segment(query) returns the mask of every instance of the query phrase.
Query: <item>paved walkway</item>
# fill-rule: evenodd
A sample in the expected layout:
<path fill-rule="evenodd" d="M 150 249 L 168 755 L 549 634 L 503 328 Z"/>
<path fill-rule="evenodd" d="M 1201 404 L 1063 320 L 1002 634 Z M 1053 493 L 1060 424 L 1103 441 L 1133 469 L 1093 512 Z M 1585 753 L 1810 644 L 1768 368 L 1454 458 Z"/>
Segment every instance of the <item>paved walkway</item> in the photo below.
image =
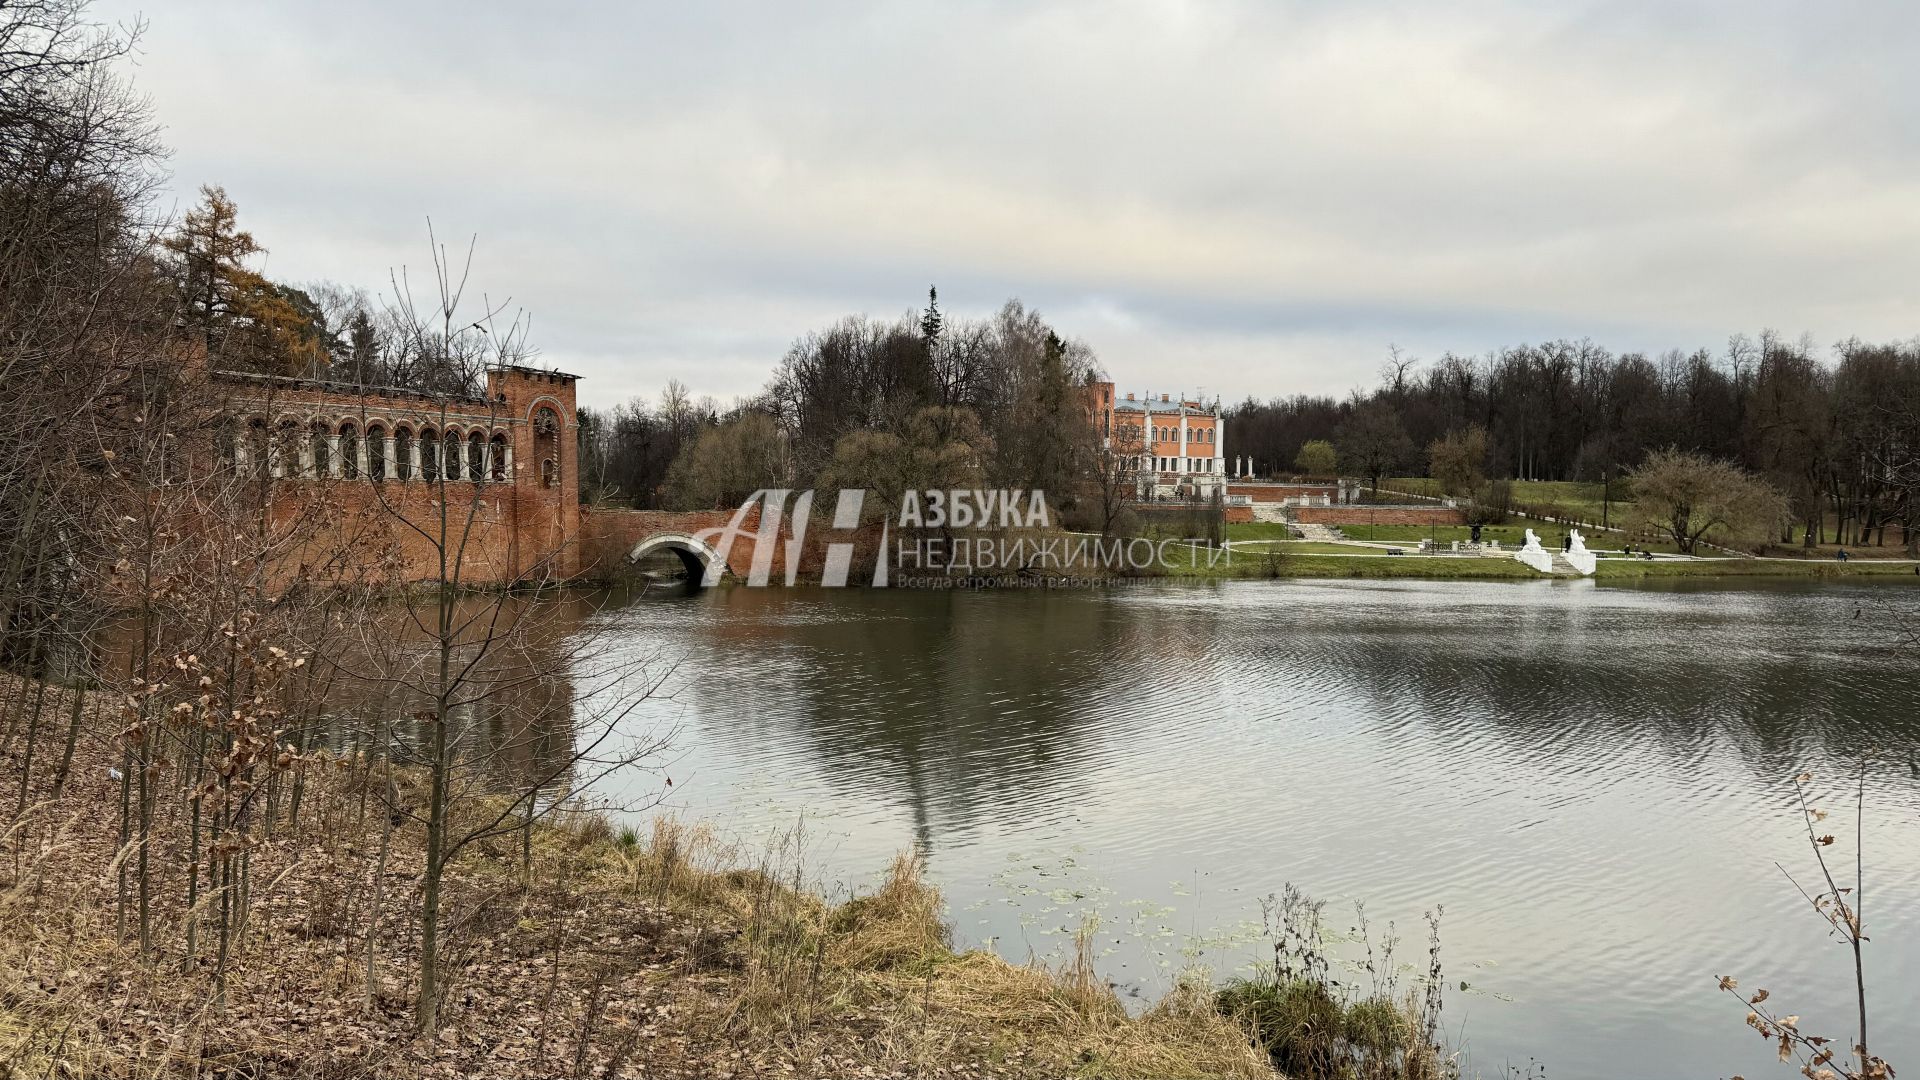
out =
<path fill-rule="evenodd" d="M 1332 527 L 1322 524 L 1303 523 L 1296 526 L 1300 531 L 1302 539 L 1307 541 L 1331 543 L 1342 541 L 1344 538 Z"/>

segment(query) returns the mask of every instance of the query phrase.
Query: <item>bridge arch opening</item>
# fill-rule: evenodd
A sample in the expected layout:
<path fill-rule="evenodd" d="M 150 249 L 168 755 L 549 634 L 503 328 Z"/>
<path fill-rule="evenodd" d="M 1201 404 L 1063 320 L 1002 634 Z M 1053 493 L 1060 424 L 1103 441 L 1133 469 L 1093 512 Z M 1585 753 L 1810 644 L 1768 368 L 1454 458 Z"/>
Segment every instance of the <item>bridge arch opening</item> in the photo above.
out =
<path fill-rule="evenodd" d="M 694 591 L 703 586 L 709 567 L 718 564 L 724 574 L 726 567 L 725 560 L 718 551 L 705 541 L 686 533 L 664 533 L 648 537 L 635 544 L 626 557 L 629 565 L 640 569 L 650 562 L 657 564 L 665 556 L 674 556 L 684 572 L 688 591 Z"/>

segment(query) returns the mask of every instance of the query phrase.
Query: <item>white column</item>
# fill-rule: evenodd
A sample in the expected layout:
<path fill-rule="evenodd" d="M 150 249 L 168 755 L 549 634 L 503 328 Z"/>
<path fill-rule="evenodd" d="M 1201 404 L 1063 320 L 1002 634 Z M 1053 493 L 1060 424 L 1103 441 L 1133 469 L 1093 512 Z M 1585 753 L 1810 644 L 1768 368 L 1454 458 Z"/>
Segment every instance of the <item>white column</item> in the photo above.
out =
<path fill-rule="evenodd" d="M 382 456 L 387 479 L 396 479 L 399 475 L 398 464 L 395 457 L 396 451 L 395 437 L 390 433 L 383 437 L 384 447 Z"/>
<path fill-rule="evenodd" d="M 315 464 L 312 437 L 310 429 L 301 429 L 295 433 L 298 439 L 299 475 L 304 478 L 313 478 L 315 471 Z"/>
<path fill-rule="evenodd" d="M 359 478 L 364 479 L 368 477 L 368 440 L 363 432 L 355 442 L 356 473 Z"/>
<path fill-rule="evenodd" d="M 328 434 L 327 439 L 329 444 L 328 465 L 328 477 L 333 478 L 341 478 L 344 474 L 344 464 L 342 460 L 341 439 L 337 432 Z"/>
<path fill-rule="evenodd" d="M 416 431 L 411 442 L 409 452 L 409 477 L 414 480 L 422 479 L 421 457 L 422 453 L 422 440 Z"/>
<path fill-rule="evenodd" d="M 515 481 L 512 443 L 510 441 L 502 445 L 502 463 L 504 479 L 510 483 Z"/>
<path fill-rule="evenodd" d="M 493 474 L 492 466 L 493 446 L 492 442 L 489 438 L 481 444 L 481 463 L 480 478 L 482 482 L 491 481 Z"/>
<path fill-rule="evenodd" d="M 1183 406 L 1179 419 L 1178 439 L 1179 455 L 1178 461 L 1180 473 L 1184 474 L 1189 472 L 1189 454 L 1187 417 Z"/>

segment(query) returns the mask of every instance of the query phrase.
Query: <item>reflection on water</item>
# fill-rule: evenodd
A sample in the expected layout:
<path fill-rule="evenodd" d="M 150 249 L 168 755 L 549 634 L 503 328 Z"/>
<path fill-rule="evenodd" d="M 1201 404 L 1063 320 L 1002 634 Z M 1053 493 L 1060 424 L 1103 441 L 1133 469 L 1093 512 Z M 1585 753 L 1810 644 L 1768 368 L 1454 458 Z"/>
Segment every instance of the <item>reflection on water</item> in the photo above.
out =
<path fill-rule="evenodd" d="M 504 790 L 532 783 L 563 792 L 578 781 L 580 743 L 634 694 L 609 684 L 645 673 L 626 657 L 607 656 L 589 629 L 599 608 L 622 599 L 611 594 L 555 593 L 539 595 L 483 594 L 461 597 L 453 605 L 449 731 L 454 755 L 483 771 L 482 783 Z M 373 610 L 317 604 L 284 618 L 273 612 L 249 626 L 261 647 L 287 647 L 307 660 L 286 686 L 281 737 L 307 750 L 388 753 L 402 761 L 422 764 L 430 755 L 429 716 L 440 688 L 437 603 L 424 593 L 409 602 L 394 602 Z M 235 671 L 239 692 L 246 693 L 246 657 L 224 651 L 223 626 L 182 623 L 168 628 L 175 636 L 148 643 L 147 671 L 163 670 L 173 653 L 207 654 L 216 672 Z M 134 676 L 143 660 L 137 626 L 110 627 L 97 644 L 94 676 L 110 685 Z"/>
<path fill-rule="evenodd" d="M 1449 975 L 1471 985 L 1449 996 L 1448 1026 L 1484 1073 L 1540 1056 L 1555 1076 L 1692 1076 L 1763 1070 L 1768 1060 L 1712 977 L 1735 973 L 1835 1036 L 1845 1036 L 1849 969 L 1773 862 L 1805 860 L 1788 777 L 1809 767 L 1829 794 L 1865 747 L 1888 752 L 1872 774 L 1866 831 L 1872 988 L 1885 1021 L 1875 1042 L 1894 1063 L 1920 1060 L 1920 1036 L 1894 1017 L 1920 1015 L 1920 799 L 1913 657 L 1896 649 L 1890 610 L 1913 611 L 1920 594 L 1890 586 L 1597 587 L 1582 583 L 1284 582 L 1142 589 L 1106 593 L 718 590 L 670 601 L 600 598 L 580 615 L 616 653 L 674 657 L 671 693 L 648 703 L 635 725 L 679 726 L 674 805 L 749 836 L 809 817 L 827 874 L 858 883 L 909 842 L 925 847 L 964 937 L 994 941 L 1014 958 L 1044 954 L 1093 907 L 1113 931 L 1103 963 L 1121 985 L 1157 993 L 1190 958 L 1229 969 L 1254 955 L 1222 934 L 1258 913 L 1254 899 L 1291 881 L 1337 905 L 1363 899 L 1376 925 L 1392 920 L 1411 938 L 1423 909 L 1442 904 Z"/>

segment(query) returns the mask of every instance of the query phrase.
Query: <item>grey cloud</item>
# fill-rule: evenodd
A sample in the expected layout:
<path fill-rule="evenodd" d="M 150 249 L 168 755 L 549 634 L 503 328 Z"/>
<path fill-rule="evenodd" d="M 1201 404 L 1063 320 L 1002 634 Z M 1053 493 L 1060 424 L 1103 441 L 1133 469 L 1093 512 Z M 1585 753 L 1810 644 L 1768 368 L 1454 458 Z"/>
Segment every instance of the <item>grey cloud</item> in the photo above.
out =
<path fill-rule="evenodd" d="M 1189 378 L 1227 396 L 1339 390 L 1371 378 L 1390 339 L 1429 355 L 1568 334 L 1635 349 L 1707 345 L 1768 325 L 1818 338 L 1911 336 L 1920 218 L 1920 76 L 1907 58 L 1920 16 L 1903 4 L 1807 5 L 1408 3 L 677 4 L 245 5 L 187 1 L 154 12 L 139 77 L 170 125 L 181 201 L 202 181 L 226 183 L 283 278 L 331 277 L 378 287 L 396 262 L 422 263 L 426 214 L 448 235 L 480 234 L 479 281 L 531 309 L 548 360 L 586 375 L 593 400 L 651 391 L 671 376 L 724 398 L 755 390 L 790 339 L 847 312 L 896 315 L 939 282 L 951 310 L 980 314 L 1016 294 L 1092 344 L 1122 384 Z"/>

